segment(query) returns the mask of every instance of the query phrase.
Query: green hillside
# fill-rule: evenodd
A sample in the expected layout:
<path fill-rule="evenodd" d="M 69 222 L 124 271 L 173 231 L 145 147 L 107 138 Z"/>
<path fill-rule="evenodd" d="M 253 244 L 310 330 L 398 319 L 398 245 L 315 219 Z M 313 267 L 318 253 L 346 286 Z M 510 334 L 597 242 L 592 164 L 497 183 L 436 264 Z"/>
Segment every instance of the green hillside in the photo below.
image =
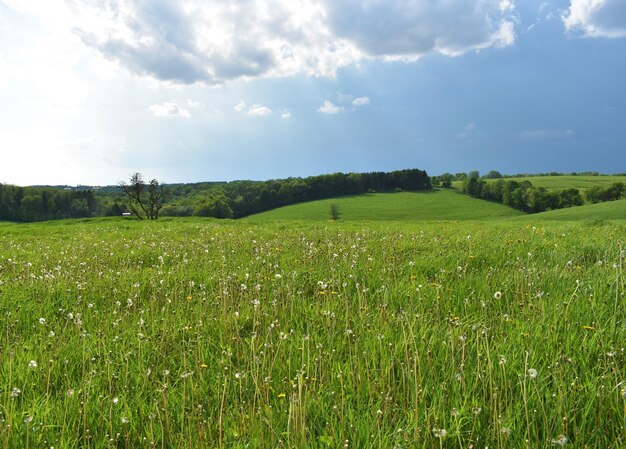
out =
<path fill-rule="evenodd" d="M 512 217 L 524 214 L 505 206 L 477 199 L 448 190 L 430 192 L 407 192 L 384 194 L 370 194 L 337 198 L 298 204 L 280 208 L 247 217 L 242 220 L 255 222 L 289 220 L 324 221 L 329 219 L 329 209 L 331 204 L 336 204 L 341 212 L 340 220 L 392 220 L 396 221 L 443 220 L 474 220 Z"/>
<path fill-rule="evenodd" d="M 543 187 L 549 190 L 558 190 L 568 188 L 586 189 L 597 186 L 605 188 L 616 182 L 621 182 L 626 184 L 626 176 L 615 176 L 611 175 L 593 176 L 584 176 L 561 175 L 557 176 L 534 176 L 524 177 L 500 178 L 504 181 L 513 180 L 518 182 L 527 181 L 531 182 L 534 187 Z M 453 186 L 460 189 L 463 185 L 463 181 L 454 181 Z M 487 179 L 486 182 L 494 182 L 498 179 Z"/>
<path fill-rule="evenodd" d="M 583 206 L 561 209 L 535 214 L 525 215 L 516 219 L 537 221 L 535 220 L 549 221 L 568 221 L 591 220 L 626 220 L 626 199 L 622 200 L 605 202 L 596 204 L 588 204 Z"/>

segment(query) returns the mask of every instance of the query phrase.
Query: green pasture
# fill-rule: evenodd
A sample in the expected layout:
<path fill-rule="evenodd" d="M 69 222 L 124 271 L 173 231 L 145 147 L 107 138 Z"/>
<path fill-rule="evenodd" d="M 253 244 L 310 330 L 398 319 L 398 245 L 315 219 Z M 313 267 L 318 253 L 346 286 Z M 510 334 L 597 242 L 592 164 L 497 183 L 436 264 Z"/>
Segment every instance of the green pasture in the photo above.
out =
<path fill-rule="evenodd" d="M 243 221 L 256 222 L 278 221 L 287 220 L 328 221 L 330 204 L 336 204 L 340 212 L 340 221 L 359 221 L 363 220 L 384 221 L 476 220 L 501 218 L 517 216 L 523 213 L 508 207 L 477 199 L 449 190 L 438 190 L 430 192 L 379 193 L 329 199 L 291 205 L 246 217 Z"/>
<path fill-rule="evenodd" d="M 506 219 L 451 221 L 373 221 L 366 223 L 348 219 L 356 199 L 347 198 L 344 221 L 279 221 L 268 223 L 190 219 L 143 221 L 112 219 L 0 225 L 0 447 L 5 448 L 468 448 L 622 448 L 626 446 L 626 284 L 626 228 L 623 221 L 538 221 L 532 223 Z M 453 191 L 421 196 L 453 204 Z M 381 199 L 410 201 L 412 194 L 373 196 Z"/>
<path fill-rule="evenodd" d="M 541 213 L 524 215 L 516 218 L 514 220 L 531 221 L 543 221 L 547 220 L 554 221 L 576 221 L 585 220 L 591 222 L 602 220 L 621 220 L 626 223 L 626 199 L 594 204 L 586 204 L 581 206 L 548 211 Z"/>
<path fill-rule="evenodd" d="M 584 191 L 589 188 L 598 186 L 604 188 L 608 187 L 614 183 L 619 182 L 626 184 L 626 176 L 603 175 L 597 176 L 590 176 L 582 175 L 578 176 L 566 175 L 558 176 L 535 176 L 507 178 L 500 178 L 504 181 L 510 180 L 519 182 L 528 181 L 535 187 L 543 187 L 549 190 L 560 190 L 568 188 L 576 188 Z M 460 189 L 463 185 L 462 181 L 453 181 L 453 187 Z M 487 182 L 494 182 L 498 179 L 488 179 Z"/>

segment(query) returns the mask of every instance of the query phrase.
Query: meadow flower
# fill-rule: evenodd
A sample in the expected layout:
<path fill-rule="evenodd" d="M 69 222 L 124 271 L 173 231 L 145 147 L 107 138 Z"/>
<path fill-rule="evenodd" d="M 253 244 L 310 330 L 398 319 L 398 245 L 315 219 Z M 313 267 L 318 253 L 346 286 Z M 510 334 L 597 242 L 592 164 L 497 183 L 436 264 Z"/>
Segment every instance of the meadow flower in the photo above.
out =
<path fill-rule="evenodd" d="M 560 435 L 557 439 L 552 439 L 551 442 L 554 445 L 561 446 L 565 446 L 568 442 L 568 438 L 564 435 Z"/>
<path fill-rule="evenodd" d="M 447 433 L 447 431 L 443 428 L 433 428 L 432 430 L 435 437 L 438 438 L 442 438 L 446 437 Z"/>
<path fill-rule="evenodd" d="M 529 368 L 527 371 L 527 375 L 532 379 L 534 379 L 536 378 L 538 374 L 537 370 L 533 368 Z"/>
<path fill-rule="evenodd" d="M 123 416 L 122 415 L 121 420 L 122 424 L 127 424 L 129 423 L 129 419 L 127 417 Z"/>
<path fill-rule="evenodd" d="M 41 317 L 42 318 L 38 318 L 40 319 L 38 320 L 41 325 L 45 325 L 46 321 L 45 318 Z"/>
<path fill-rule="evenodd" d="M 36 368 L 37 366 L 37 362 L 33 360 L 31 360 L 28 365 L 29 368 L 32 369 Z"/>
<path fill-rule="evenodd" d="M 112 402 L 115 406 L 116 405 L 119 403 L 119 399 L 118 397 L 114 397 L 112 400 Z"/>
<path fill-rule="evenodd" d="M 10 397 L 14 399 L 15 398 L 16 398 L 21 394 L 21 390 L 19 388 L 15 387 L 13 387 L 10 394 Z"/>

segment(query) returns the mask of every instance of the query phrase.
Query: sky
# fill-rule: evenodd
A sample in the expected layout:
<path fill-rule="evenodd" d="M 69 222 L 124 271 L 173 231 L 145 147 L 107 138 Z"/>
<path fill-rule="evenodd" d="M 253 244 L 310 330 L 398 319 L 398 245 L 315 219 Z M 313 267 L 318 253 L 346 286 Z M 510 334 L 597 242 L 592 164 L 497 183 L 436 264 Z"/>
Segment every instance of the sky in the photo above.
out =
<path fill-rule="evenodd" d="M 471 171 L 513 173 L 596 171 L 604 173 L 626 172 L 626 0 L 28 0 L 0 0 L 0 182 L 21 185 L 113 185 L 137 172 L 165 183 L 285 178 L 339 172 L 360 172 L 420 168 L 432 175 Z"/>

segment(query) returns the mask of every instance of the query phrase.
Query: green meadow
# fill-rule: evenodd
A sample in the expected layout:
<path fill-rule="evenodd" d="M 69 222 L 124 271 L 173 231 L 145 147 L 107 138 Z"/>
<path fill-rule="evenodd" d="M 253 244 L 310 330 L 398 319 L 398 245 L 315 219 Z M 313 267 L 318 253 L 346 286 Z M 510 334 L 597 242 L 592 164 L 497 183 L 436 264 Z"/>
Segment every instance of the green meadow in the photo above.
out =
<path fill-rule="evenodd" d="M 560 190 L 568 188 L 576 188 L 583 191 L 589 188 L 598 186 L 603 188 L 607 188 L 614 183 L 620 182 L 626 184 L 626 176 L 616 175 L 600 175 L 596 176 L 586 175 L 560 175 L 558 176 L 534 176 L 506 178 L 501 178 L 503 181 L 512 180 L 517 182 L 528 181 L 535 187 L 542 187 L 551 190 Z M 453 186 L 459 189 L 462 187 L 462 181 L 454 181 Z M 488 182 L 494 182 L 498 179 L 489 179 Z"/>
<path fill-rule="evenodd" d="M 246 217 L 243 221 L 256 222 L 291 220 L 324 221 L 329 220 L 329 209 L 331 204 L 336 204 L 340 212 L 340 221 L 417 221 L 450 220 L 489 220 L 523 215 L 523 213 L 511 208 L 502 205 L 473 198 L 459 193 L 455 191 L 442 189 L 429 192 L 378 193 L 336 198 L 297 204 L 276 209 Z"/>
<path fill-rule="evenodd" d="M 0 225 L 0 447 L 4 448 L 370 448 L 551 448 L 555 447 L 622 448 L 626 445 L 626 305 L 625 298 L 626 228 L 624 220 L 543 220 L 537 216 L 513 217 L 519 213 L 447 191 L 430 194 L 377 195 L 335 200 L 344 214 L 338 222 L 327 221 L 328 203 L 300 205 L 299 221 L 280 217 L 281 210 L 268 212 L 262 222 L 197 219 L 163 219 L 156 222 L 108 219 Z M 428 202 L 448 219 L 459 220 L 475 206 L 494 208 L 495 218 L 477 213 L 464 221 L 434 221 L 436 214 L 426 209 L 411 211 L 411 201 Z M 454 202 L 461 199 L 471 200 L 472 206 Z"/>

